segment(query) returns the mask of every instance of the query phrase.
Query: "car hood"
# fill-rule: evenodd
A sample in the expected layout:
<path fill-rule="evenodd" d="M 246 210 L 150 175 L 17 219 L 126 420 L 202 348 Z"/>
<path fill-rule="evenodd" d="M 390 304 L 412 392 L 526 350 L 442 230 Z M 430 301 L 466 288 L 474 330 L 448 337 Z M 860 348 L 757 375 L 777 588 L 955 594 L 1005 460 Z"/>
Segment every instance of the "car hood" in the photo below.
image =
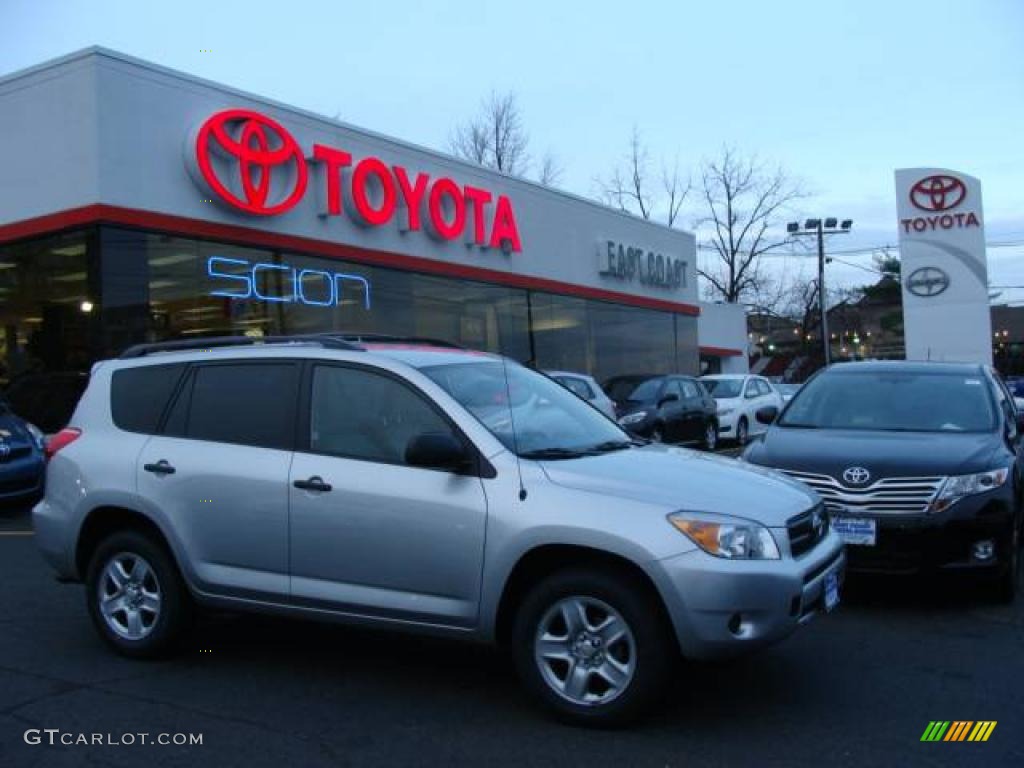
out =
<path fill-rule="evenodd" d="M 1005 448 L 998 436 L 992 433 L 925 433 L 852 430 L 810 429 L 771 427 L 763 438 L 750 446 L 745 456 L 748 461 L 767 467 L 827 475 L 840 479 L 844 470 L 854 465 L 867 469 L 873 479 L 888 477 L 931 476 L 973 473 L 992 468 Z"/>
<path fill-rule="evenodd" d="M 722 457 L 666 445 L 648 446 L 577 459 L 541 462 L 544 472 L 553 483 L 577 490 L 664 506 L 666 511 L 685 510 L 719 513 L 751 519 L 772 527 L 782 527 L 789 518 L 806 510 L 818 499 L 803 486 L 777 473 Z"/>

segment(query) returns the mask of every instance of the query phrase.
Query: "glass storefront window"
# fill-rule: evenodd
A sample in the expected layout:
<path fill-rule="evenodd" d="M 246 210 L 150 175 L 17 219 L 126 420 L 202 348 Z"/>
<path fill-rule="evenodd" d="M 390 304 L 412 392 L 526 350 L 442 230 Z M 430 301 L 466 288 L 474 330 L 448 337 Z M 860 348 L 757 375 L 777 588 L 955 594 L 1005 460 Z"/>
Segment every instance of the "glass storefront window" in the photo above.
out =
<path fill-rule="evenodd" d="M 600 382 L 622 374 L 697 373 L 698 362 L 696 318 L 604 302 L 367 265 L 331 258 L 226 244 L 102 225 L 79 232 L 0 247 L 0 382 L 10 394 L 17 379 L 23 392 L 42 390 L 28 374 L 71 376 L 68 392 L 80 392 L 91 364 L 137 343 L 231 335 L 267 336 L 331 331 L 434 338 L 508 356 L 544 370 L 565 370 L 591 374 Z M 45 418 L 59 429 L 60 415 Z"/>
<path fill-rule="evenodd" d="M 62 427 L 84 385 L 86 374 L 93 360 L 92 337 L 95 331 L 96 294 L 89 288 L 97 282 L 88 258 L 88 235 L 84 232 L 77 232 L 0 247 L 0 383 L 15 412 L 49 432 Z"/>

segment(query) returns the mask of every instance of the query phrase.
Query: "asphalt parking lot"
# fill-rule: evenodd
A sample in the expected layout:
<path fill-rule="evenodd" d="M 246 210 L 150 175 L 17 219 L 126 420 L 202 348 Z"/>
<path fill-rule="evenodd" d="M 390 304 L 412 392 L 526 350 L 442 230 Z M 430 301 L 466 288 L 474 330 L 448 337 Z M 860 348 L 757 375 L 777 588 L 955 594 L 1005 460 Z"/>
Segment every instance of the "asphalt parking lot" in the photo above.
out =
<path fill-rule="evenodd" d="M 56 584 L 37 554 L 24 516 L 5 513 L 0 528 L 0 766 L 266 765 L 329 766 L 500 765 L 761 766 L 1024 765 L 1024 600 L 1009 608 L 988 602 L 976 590 L 953 582 L 851 582 L 839 609 L 778 646 L 751 657 L 709 665 L 682 665 L 670 700 L 647 721 L 628 730 L 597 732 L 565 727 L 545 719 L 526 701 L 502 655 L 487 648 L 321 625 L 248 617 L 214 616 L 203 619 L 183 655 L 167 662 L 132 662 L 111 655 L 91 629 L 80 586 Z M 202 733 L 202 746 L 25 744 L 25 730 L 50 728 L 73 734 Z M 930 720 L 996 720 L 998 724 L 987 743 L 921 743 L 920 738 Z"/>

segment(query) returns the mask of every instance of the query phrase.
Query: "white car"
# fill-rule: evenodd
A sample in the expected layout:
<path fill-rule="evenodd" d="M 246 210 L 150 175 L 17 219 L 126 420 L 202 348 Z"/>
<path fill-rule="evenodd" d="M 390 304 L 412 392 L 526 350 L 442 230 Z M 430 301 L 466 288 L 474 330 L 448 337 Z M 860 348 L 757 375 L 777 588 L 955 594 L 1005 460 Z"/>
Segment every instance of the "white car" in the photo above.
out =
<path fill-rule="evenodd" d="M 589 403 L 613 420 L 616 419 L 615 405 L 596 381 L 589 375 L 572 372 L 560 371 L 547 371 L 546 374 Z"/>
<path fill-rule="evenodd" d="M 767 406 L 773 406 L 781 410 L 784 403 L 782 397 L 766 378 L 755 375 L 739 375 L 718 374 L 701 377 L 701 381 L 717 403 L 720 438 L 734 440 L 741 445 L 745 444 L 750 435 L 764 432 L 768 426 L 756 420 L 756 411 Z"/>

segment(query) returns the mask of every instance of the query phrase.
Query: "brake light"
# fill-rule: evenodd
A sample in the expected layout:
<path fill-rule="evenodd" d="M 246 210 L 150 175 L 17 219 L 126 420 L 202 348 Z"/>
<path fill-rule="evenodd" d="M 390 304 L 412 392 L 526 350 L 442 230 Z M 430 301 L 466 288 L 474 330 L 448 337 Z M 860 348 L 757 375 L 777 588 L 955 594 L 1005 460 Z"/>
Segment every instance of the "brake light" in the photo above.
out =
<path fill-rule="evenodd" d="M 51 437 L 47 442 L 45 448 L 45 454 L 47 459 L 51 458 L 59 451 L 79 438 L 82 434 L 82 430 L 72 427 L 67 427 Z"/>

